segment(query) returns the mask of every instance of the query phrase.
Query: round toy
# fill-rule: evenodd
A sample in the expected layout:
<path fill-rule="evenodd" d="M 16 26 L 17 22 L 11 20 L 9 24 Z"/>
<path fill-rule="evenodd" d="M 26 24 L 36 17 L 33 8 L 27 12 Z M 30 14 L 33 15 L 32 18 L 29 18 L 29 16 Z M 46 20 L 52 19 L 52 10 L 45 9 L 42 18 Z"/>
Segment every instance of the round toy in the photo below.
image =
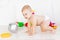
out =
<path fill-rule="evenodd" d="M 24 23 L 22 22 L 17 22 L 18 27 L 23 27 L 24 25 Z"/>
<path fill-rule="evenodd" d="M 11 34 L 9 33 L 2 33 L 1 36 L 1 38 L 7 38 L 11 37 Z"/>
<path fill-rule="evenodd" d="M 28 27 L 28 23 L 25 23 L 25 27 Z"/>
<path fill-rule="evenodd" d="M 16 33 L 18 29 L 18 26 L 14 23 L 10 23 L 12 24 L 9 24 L 8 30 L 14 33 Z"/>

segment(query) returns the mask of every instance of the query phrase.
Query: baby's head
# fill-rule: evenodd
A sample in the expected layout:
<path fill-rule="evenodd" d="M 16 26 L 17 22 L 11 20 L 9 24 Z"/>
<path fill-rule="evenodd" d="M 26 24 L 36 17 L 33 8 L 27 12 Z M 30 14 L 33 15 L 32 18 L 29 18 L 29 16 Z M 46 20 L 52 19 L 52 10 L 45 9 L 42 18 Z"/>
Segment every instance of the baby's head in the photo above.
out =
<path fill-rule="evenodd" d="M 32 14 L 32 10 L 30 6 L 29 5 L 25 5 L 22 9 L 22 13 L 25 18 L 28 19 L 30 18 Z"/>

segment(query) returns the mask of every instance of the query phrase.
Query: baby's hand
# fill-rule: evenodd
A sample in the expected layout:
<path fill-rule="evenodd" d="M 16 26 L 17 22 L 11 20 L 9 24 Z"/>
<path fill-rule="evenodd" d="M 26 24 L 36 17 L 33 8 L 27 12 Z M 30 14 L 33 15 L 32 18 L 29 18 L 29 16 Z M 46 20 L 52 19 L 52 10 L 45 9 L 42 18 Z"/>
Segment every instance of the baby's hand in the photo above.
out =
<path fill-rule="evenodd" d="M 28 32 L 28 35 L 31 36 L 35 34 L 36 33 L 30 32 Z"/>
<path fill-rule="evenodd" d="M 26 31 L 27 34 L 29 31 Z"/>

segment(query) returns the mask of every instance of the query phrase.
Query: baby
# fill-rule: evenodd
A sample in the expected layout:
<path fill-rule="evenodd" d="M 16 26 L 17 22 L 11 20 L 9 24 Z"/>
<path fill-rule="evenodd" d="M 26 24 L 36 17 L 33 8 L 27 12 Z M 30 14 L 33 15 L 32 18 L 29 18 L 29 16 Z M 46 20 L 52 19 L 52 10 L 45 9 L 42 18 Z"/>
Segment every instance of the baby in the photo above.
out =
<path fill-rule="evenodd" d="M 29 5 L 25 5 L 22 9 L 22 13 L 26 20 L 27 18 L 28 22 L 28 28 L 27 26 L 28 31 L 27 31 L 29 35 L 31 35 L 35 33 L 35 27 L 40 26 L 41 27 L 41 31 L 44 32 L 49 31 L 53 31 L 52 27 L 49 27 L 50 20 L 49 17 L 40 15 L 34 15 L 34 12 L 33 12 L 31 7 Z"/>

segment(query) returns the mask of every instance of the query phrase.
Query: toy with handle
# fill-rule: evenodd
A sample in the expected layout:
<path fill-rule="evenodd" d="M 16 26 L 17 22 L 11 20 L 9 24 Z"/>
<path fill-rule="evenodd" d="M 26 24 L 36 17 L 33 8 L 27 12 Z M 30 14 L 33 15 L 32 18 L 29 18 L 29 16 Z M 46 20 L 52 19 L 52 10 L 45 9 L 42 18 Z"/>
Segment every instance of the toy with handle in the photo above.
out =
<path fill-rule="evenodd" d="M 18 29 L 18 25 L 17 27 L 16 23 L 10 23 L 8 29 L 10 32 L 16 33 Z"/>
<path fill-rule="evenodd" d="M 25 23 L 25 24 L 22 22 L 18 22 L 14 23 L 10 23 L 8 29 L 10 32 L 16 33 L 18 31 L 18 27 L 28 27 L 28 23 Z"/>

